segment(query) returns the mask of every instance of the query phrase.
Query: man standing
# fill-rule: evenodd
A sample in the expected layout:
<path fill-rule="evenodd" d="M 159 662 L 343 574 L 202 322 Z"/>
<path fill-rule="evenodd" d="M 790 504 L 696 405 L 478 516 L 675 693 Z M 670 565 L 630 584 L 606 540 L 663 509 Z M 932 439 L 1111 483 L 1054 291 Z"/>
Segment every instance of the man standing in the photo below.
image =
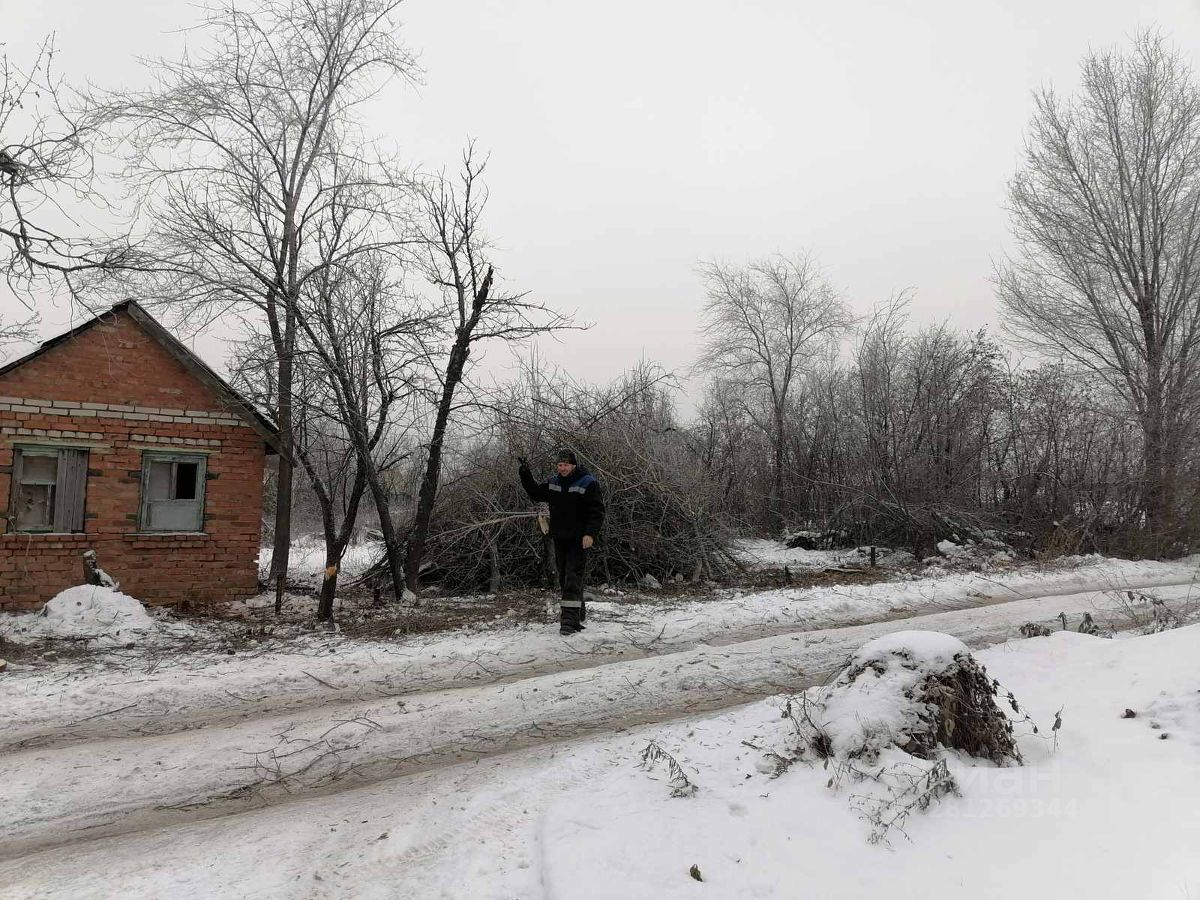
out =
<path fill-rule="evenodd" d="M 539 483 L 534 480 L 526 458 L 520 457 L 519 473 L 523 488 L 533 501 L 549 503 L 551 533 L 555 549 L 555 562 L 562 593 L 560 635 L 571 635 L 582 630 L 586 612 L 584 589 L 587 556 L 602 528 L 604 516 L 604 505 L 599 481 L 577 463 L 573 450 L 563 449 L 557 455 L 557 474 L 548 481 Z"/>

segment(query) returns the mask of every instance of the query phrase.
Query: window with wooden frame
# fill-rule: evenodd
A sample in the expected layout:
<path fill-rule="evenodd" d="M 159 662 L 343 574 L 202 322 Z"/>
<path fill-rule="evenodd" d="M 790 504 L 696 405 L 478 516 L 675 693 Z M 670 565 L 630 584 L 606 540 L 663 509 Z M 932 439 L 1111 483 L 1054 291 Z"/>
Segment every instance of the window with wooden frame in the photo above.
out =
<path fill-rule="evenodd" d="M 184 532 L 203 532 L 204 493 L 207 457 L 196 455 L 151 452 L 145 452 L 143 456 L 139 526 L 141 531 Z"/>
<path fill-rule="evenodd" d="M 19 445 L 14 448 L 14 454 L 9 519 L 11 531 L 29 533 L 73 533 L 83 531 L 88 455 L 87 449 Z"/>

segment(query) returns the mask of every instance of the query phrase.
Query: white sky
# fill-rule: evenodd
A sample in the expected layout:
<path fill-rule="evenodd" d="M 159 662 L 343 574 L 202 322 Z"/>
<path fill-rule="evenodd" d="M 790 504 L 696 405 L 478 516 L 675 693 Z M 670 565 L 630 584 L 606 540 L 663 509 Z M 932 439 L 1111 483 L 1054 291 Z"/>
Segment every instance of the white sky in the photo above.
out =
<path fill-rule="evenodd" d="M 949 318 L 964 329 L 997 323 L 990 273 L 1006 242 L 1005 185 L 1014 170 L 1034 88 L 1046 83 L 1073 90 L 1079 59 L 1089 48 L 1123 43 L 1140 26 L 1157 25 L 1181 47 L 1200 47 L 1199 0 L 846 0 L 821 4 L 780 0 L 611 0 L 601 5 L 542 0 L 409 0 L 403 9 L 404 38 L 425 66 L 424 86 L 388 94 L 367 125 L 416 163 L 453 165 L 469 135 L 491 152 L 489 229 L 499 240 L 498 269 L 510 284 L 596 325 L 543 348 L 549 358 L 584 379 L 607 379 L 645 356 L 673 368 L 686 368 L 695 357 L 697 316 L 703 298 L 695 263 L 714 256 L 735 262 L 770 252 L 810 248 L 856 310 L 863 311 L 899 288 L 913 288 L 917 320 Z M 146 78 L 134 58 L 172 52 L 197 10 L 182 0 L 135 3 L 124 0 L 0 0 L 0 36 L 13 56 L 28 54 L 45 33 L 56 31 L 62 71 L 102 86 L 136 85 Z M 67 309 L 43 309 L 43 332 L 54 333 L 71 321 Z M 211 338 L 197 345 L 218 366 L 223 349 Z"/>

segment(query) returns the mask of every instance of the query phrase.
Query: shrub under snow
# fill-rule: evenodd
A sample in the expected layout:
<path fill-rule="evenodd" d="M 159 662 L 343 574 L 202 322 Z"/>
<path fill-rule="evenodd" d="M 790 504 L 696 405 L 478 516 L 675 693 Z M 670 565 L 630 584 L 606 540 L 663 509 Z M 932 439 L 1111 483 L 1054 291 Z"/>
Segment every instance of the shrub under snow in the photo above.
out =
<path fill-rule="evenodd" d="M 883 749 L 894 746 L 920 759 L 932 759 L 939 745 L 1002 764 L 1020 760 L 1011 722 L 995 701 L 997 687 L 959 639 L 938 632 L 904 631 L 877 638 L 860 648 L 840 675 L 806 713 L 816 731 L 810 742 L 823 755 L 844 759 L 875 759 Z"/>

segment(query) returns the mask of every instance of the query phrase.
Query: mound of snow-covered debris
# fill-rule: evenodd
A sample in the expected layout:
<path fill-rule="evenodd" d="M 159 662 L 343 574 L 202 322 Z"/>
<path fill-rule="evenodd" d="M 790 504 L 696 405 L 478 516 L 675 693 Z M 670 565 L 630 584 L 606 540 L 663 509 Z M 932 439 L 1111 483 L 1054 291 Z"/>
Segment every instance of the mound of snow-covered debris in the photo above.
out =
<path fill-rule="evenodd" d="M 926 558 L 925 562 L 930 565 L 973 568 L 1009 564 L 1017 559 L 1016 551 L 1002 540 L 992 537 L 985 537 L 980 541 L 968 540 L 962 543 L 947 539 L 939 541 L 936 546 L 939 555 Z"/>
<path fill-rule="evenodd" d="M 870 641 L 856 652 L 844 670 L 805 713 L 815 729 L 809 743 L 821 754 L 841 759 L 875 759 L 885 748 L 896 747 L 917 758 L 931 759 L 939 746 L 960 751 L 1001 764 L 1020 760 L 1010 720 L 995 702 L 997 687 L 961 640 L 939 632 L 901 631 Z"/>
<path fill-rule="evenodd" d="M 156 629 L 156 624 L 139 601 L 108 586 L 80 585 L 66 589 L 47 602 L 40 612 L 23 615 L 0 617 L 0 635 L 16 643 L 35 643 L 53 639 L 90 639 L 98 646 L 120 645 L 135 642 Z"/>
<path fill-rule="evenodd" d="M 801 547 L 790 547 L 784 542 L 769 539 L 743 538 L 733 542 L 732 551 L 749 569 L 757 571 L 780 570 L 786 566 L 795 569 L 818 569 L 839 564 L 844 551 L 822 549 L 812 550 Z"/>
<path fill-rule="evenodd" d="M 916 558 L 910 551 L 882 546 L 875 546 L 875 564 L 880 567 L 887 568 L 896 568 L 912 566 L 916 564 Z M 868 546 L 860 546 L 843 552 L 843 564 L 861 566 L 869 564 L 872 548 Z"/>

